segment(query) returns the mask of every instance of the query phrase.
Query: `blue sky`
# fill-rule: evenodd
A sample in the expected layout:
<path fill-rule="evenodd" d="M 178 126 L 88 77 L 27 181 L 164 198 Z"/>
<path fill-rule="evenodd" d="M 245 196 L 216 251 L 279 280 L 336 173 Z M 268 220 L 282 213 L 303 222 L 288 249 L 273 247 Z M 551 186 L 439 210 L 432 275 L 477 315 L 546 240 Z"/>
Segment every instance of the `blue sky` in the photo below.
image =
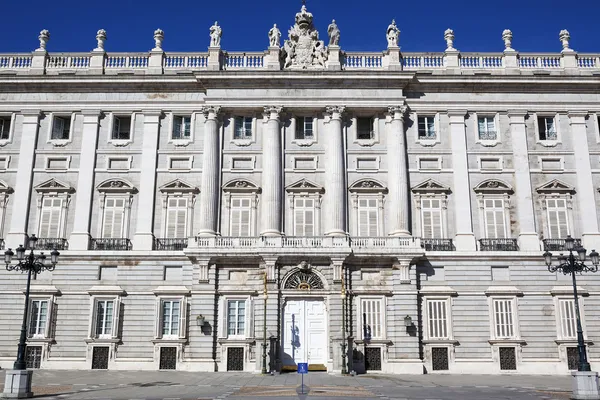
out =
<path fill-rule="evenodd" d="M 41 29 L 48 29 L 52 36 L 47 48 L 51 52 L 84 52 L 95 48 L 95 32 L 102 27 L 108 33 L 107 52 L 134 51 L 146 52 L 153 47 L 153 31 L 158 27 L 165 31 L 164 51 L 206 51 L 209 43 L 208 29 L 216 19 L 223 29 L 222 48 L 231 51 L 262 51 L 268 47 L 267 31 L 277 22 L 285 38 L 302 0 L 174 0 L 105 0 L 101 1 L 63 0 L 6 0 L 2 5 L 3 21 L 0 25 L 0 53 L 32 51 L 38 44 L 37 35 Z M 307 9 L 314 14 L 314 20 L 321 37 L 327 44 L 327 26 L 334 17 L 341 31 L 340 47 L 348 51 L 380 51 L 386 48 L 385 29 L 394 17 L 401 31 L 400 44 L 403 51 L 444 51 L 443 31 L 447 28 L 455 29 L 455 48 L 465 52 L 493 52 L 504 50 L 501 33 L 506 28 L 513 30 L 513 48 L 522 52 L 558 52 L 562 49 L 557 35 L 561 29 L 569 29 L 571 36 L 571 47 L 581 53 L 600 53 L 600 0 L 586 0 L 565 1 L 551 0 L 503 0 L 489 1 L 461 0 L 399 1 L 377 0 L 307 0 Z"/>

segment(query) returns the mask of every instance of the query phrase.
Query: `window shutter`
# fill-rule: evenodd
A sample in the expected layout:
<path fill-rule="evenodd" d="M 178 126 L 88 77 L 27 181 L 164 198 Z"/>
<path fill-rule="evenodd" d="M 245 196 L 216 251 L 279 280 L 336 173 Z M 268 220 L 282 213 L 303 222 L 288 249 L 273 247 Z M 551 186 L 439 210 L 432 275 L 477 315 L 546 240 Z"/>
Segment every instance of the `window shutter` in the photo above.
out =
<path fill-rule="evenodd" d="M 228 303 L 225 298 L 221 298 L 219 302 L 220 303 L 220 307 L 219 308 L 221 313 L 220 316 L 221 316 L 220 323 L 219 331 L 221 339 L 222 338 L 226 338 L 228 335 Z"/>
<path fill-rule="evenodd" d="M 569 299 L 561 299 L 559 302 L 560 307 L 561 321 L 561 326 L 563 338 L 567 339 L 576 337 L 576 321 L 574 305 L 574 301 Z"/>
<path fill-rule="evenodd" d="M 241 204 L 242 210 L 241 208 L 240 225 L 240 236 L 246 236 L 244 237 L 250 236 L 251 232 L 250 225 L 251 214 L 250 216 L 250 199 L 242 199 Z"/>
<path fill-rule="evenodd" d="M 191 117 L 184 117 L 183 120 L 183 131 L 182 133 L 185 138 L 189 138 L 191 135 Z"/>
<path fill-rule="evenodd" d="M 37 325 L 36 322 L 38 318 L 39 310 L 39 304 L 36 300 L 31 300 L 30 303 L 30 313 L 28 321 L 27 333 L 27 337 L 31 338 L 36 332 Z"/>
<path fill-rule="evenodd" d="M 59 234 L 60 219 L 62 208 L 62 199 L 56 198 L 47 198 L 42 201 L 42 209 L 40 219 L 40 225 L 38 235 L 43 238 L 57 238 Z"/>
<path fill-rule="evenodd" d="M 155 310 L 156 322 L 155 337 L 158 339 L 162 338 L 163 313 L 162 310 L 162 299 L 158 298 L 157 297 L 157 301 L 155 303 Z"/>
<path fill-rule="evenodd" d="M 242 139 L 243 137 L 244 126 L 244 122 L 242 117 L 235 117 L 234 122 L 234 139 Z"/>
<path fill-rule="evenodd" d="M 368 223 L 369 221 L 368 210 L 363 208 L 359 208 L 359 229 L 358 236 L 368 236 Z"/>
<path fill-rule="evenodd" d="M 304 235 L 307 236 L 315 236 L 314 227 L 314 210 L 310 208 L 307 208 L 305 212 L 305 224 Z"/>
<path fill-rule="evenodd" d="M 91 308 L 88 334 L 88 338 L 94 338 L 95 336 L 94 332 L 95 334 L 96 314 L 96 300 L 92 297 L 90 301 Z"/>
<path fill-rule="evenodd" d="M 121 122 L 119 118 L 114 116 L 113 117 L 113 124 L 112 135 L 112 139 L 117 139 L 119 138 L 120 126 Z"/>
<path fill-rule="evenodd" d="M 294 137 L 297 139 L 304 139 L 304 117 L 296 117 L 295 132 L 296 136 Z"/>
<path fill-rule="evenodd" d="M 115 339 L 119 337 L 119 323 L 120 313 L 121 301 L 120 297 L 116 297 L 113 302 L 113 310 L 112 323 L 111 338 Z"/>
<path fill-rule="evenodd" d="M 296 208 L 295 211 L 295 235 L 298 236 L 305 236 L 305 232 L 304 227 L 305 227 L 304 214 L 304 208 Z"/>
<path fill-rule="evenodd" d="M 173 125 L 172 138 L 175 139 L 179 139 L 181 138 L 182 126 L 183 118 L 179 116 L 173 116 Z"/>
<path fill-rule="evenodd" d="M 245 301 L 245 310 L 246 318 L 245 325 L 244 334 L 246 338 L 250 338 L 254 337 L 254 299 L 250 298 Z"/>
<path fill-rule="evenodd" d="M 64 128 L 65 122 L 63 118 L 58 117 L 54 117 L 51 138 L 54 139 L 62 139 L 63 135 Z"/>
<path fill-rule="evenodd" d="M 187 299 L 185 296 L 181 299 L 180 304 L 179 326 L 179 330 L 178 335 L 180 339 L 182 339 L 186 338 L 187 326 Z"/>
<path fill-rule="evenodd" d="M 45 328 L 43 333 L 45 338 L 50 338 L 51 336 L 51 327 L 54 322 L 53 318 L 54 304 L 53 300 L 49 299 L 48 301 L 47 299 L 47 314 L 45 322 Z"/>

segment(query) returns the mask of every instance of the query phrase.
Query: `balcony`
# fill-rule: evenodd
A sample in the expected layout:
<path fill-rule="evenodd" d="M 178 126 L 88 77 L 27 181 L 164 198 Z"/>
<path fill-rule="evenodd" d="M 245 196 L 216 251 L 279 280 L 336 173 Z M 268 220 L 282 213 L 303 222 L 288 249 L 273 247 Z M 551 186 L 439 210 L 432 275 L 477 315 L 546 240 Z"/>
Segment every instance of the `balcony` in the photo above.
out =
<path fill-rule="evenodd" d="M 421 247 L 427 251 L 456 251 L 453 244 L 452 239 L 448 239 L 426 238 L 421 238 Z"/>
<path fill-rule="evenodd" d="M 188 238 L 155 238 L 154 246 L 154 250 L 173 251 L 180 251 L 188 247 Z"/>
<path fill-rule="evenodd" d="M 6 247 L 3 246 L 5 246 L 5 242 L 4 239 L 0 239 L 0 250 L 2 250 Z"/>
<path fill-rule="evenodd" d="M 92 238 L 90 242 L 90 250 L 108 250 L 127 251 L 132 250 L 132 244 L 130 240 L 126 238 Z"/>
<path fill-rule="evenodd" d="M 544 251 L 564 251 L 566 250 L 565 245 L 565 239 L 543 239 L 542 241 L 543 243 Z M 581 239 L 574 239 L 574 248 L 577 248 L 581 246 Z"/>
<path fill-rule="evenodd" d="M 33 241 L 28 241 L 26 246 L 28 249 L 41 250 L 68 250 L 68 244 L 67 239 L 61 238 L 46 238 L 40 237 Z"/>
<path fill-rule="evenodd" d="M 517 239 L 507 238 L 486 238 L 482 239 L 478 239 L 480 244 L 479 249 L 481 251 L 517 251 L 519 250 L 517 242 Z"/>

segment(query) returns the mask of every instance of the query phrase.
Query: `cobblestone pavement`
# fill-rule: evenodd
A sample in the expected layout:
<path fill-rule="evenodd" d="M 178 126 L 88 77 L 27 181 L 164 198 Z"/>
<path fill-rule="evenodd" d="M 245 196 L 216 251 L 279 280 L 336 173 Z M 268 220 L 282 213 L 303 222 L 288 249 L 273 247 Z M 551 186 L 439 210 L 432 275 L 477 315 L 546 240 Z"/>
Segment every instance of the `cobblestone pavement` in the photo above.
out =
<path fill-rule="evenodd" d="M 34 371 L 33 390 L 35 398 L 47 400 L 206 400 L 210 399 L 255 400 L 263 398 L 289 400 L 338 400 L 344 398 L 378 400 L 396 399 L 427 400 L 565 400 L 569 398 L 571 383 L 571 376 L 533 376 L 511 375 L 487 376 L 461 375 L 380 375 L 372 374 L 353 377 L 318 373 L 305 374 L 305 387 L 301 390 L 300 375 L 292 373 L 275 376 L 225 372 L 215 373 L 172 371 L 42 371 Z M 0 370 L 0 390 L 4 381 L 4 372 Z"/>

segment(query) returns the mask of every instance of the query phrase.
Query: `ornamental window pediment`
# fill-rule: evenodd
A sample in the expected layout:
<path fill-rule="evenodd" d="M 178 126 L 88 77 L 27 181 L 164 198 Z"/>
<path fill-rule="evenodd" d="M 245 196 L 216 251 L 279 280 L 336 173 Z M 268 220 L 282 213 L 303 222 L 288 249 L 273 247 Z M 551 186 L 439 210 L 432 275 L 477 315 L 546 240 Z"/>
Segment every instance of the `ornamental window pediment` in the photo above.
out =
<path fill-rule="evenodd" d="M 97 191 L 104 193 L 134 193 L 138 190 L 133 186 L 133 184 L 126 180 L 119 178 L 113 178 L 106 180 L 101 183 L 97 186 Z"/>
<path fill-rule="evenodd" d="M 557 179 L 555 179 L 538 187 L 537 186 L 536 191 L 539 194 L 573 194 L 576 192 L 574 187 L 563 182 Z"/>
<path fill-rule="evenodd" d="M 296 269 L 290 273 L 288 277 L 285 280 L 283 285 L 284 289 L 299 290 L 316 290 L 325 289 L 324 281 L 312 268 L 311 264 L 303 260 Z"/>
<path fill-rule="evenodd" d="M 34 187 L 35 190 L 39 193 L 71 193 L 75 190 L 69 185 L 63 182 L 53 178 L 46 181 Z"/>
<path fill-rule="evenodd" d="M 387 188 L 380 182 L 373 179 L 367 179 L 361 179 L 352 184 L 349 188 L 349 191 L 355 193 L 387 193 Z"/>
<path fill-rule="evenodd" d="M 236 193 L 256 193 L 260 192 L 260 187 L 254 183 L 249 180 L 243 179 L 237 179 L 230 181 L 223 186 L 223 191 L 227 192 Z"/>
<path fill-rule="evenodd" d="M 500 180 L 494 179 L 488 179 L 483 181 L 473 188 L 476 193 L 482 195 L 505 194 L 512 194 L 514 191 L 512 187 L 508 184 Z"/>
<path fill-rule="evenodd" d="M 413 193 L 418 194 L 432 194 L 430 193 L 439 194 L 446 194 L 446 195 L 451 193 L 451 189 L 447 186 L 432 179 L 429 179 L 415 186 L 411 189 Z"/>
<path fill-rule="evenodd" d="M 286 187 L 286 191 L 293 193 L 324 193 L 325 189 L 321 186 L 309 180 L 303 178 L 303 179 L 291 184 Z"/>
<path fill-rule="evenodd" d="M 180 179 L 175 179 L 161 186 L 159 189 L 162 193 L 195 193 L 200 192 L 198 188 Z"/>

